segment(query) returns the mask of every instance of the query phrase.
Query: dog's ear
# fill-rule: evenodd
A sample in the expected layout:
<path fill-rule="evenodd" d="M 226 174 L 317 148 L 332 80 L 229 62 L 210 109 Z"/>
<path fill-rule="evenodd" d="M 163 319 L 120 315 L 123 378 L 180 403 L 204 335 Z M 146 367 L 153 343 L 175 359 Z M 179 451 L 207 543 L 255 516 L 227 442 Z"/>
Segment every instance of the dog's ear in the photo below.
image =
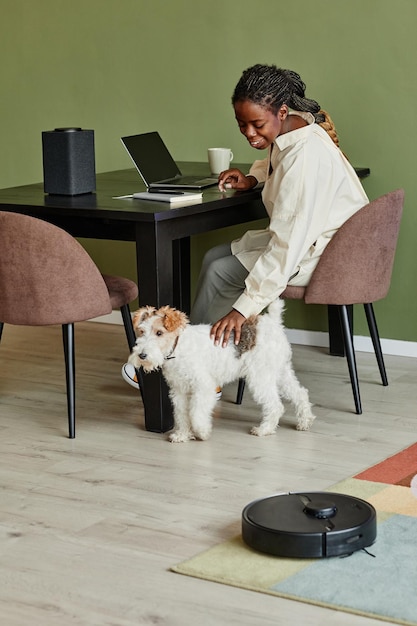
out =
<path fill-rule="evenodd" d="M 183 330 L 188 323 L 188 319 L 185 313 L 182 312 L 168 306 L 164 306 L 166 307 L 161 307 L 157 313 L 162 316 L 164 328 L 169 332 L 173 332 L 179 330 Z"/>
<path fill-rule="evenodd" d="M 156 310 L 155 307 L 147 306 L 143 307 L 142 307 L 135 312 L 132 319 L 134 328 L 136 328 L 146 319 L 150 316 L 154 314 Z"/>

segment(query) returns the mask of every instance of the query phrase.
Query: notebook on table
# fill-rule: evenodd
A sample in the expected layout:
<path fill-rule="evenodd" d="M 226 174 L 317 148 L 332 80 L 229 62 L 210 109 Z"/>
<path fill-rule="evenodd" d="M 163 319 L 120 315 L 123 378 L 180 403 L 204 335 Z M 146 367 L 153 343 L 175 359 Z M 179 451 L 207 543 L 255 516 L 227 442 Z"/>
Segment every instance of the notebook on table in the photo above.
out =
<path fill-rule="evenodd" d="M 213 177 L 189 176 L 184 176 L 177 165 L 157 131 L 134 135 L 120 138 L 139 173 L 148 189 L 168 190 L 173 189 L 192 189 L 197 190 L 212 186 L 217 185 L 217 178 Z"/>

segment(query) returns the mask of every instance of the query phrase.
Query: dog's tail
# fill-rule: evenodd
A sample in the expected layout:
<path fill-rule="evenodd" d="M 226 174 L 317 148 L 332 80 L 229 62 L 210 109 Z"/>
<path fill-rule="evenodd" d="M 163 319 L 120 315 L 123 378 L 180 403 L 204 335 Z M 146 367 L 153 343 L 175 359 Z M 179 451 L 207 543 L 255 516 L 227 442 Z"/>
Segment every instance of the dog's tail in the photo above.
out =
<path fill-rule="evenodd" d="M 274 301 L 269 304 L 268 309 L 268 314 L 272 317 L 274 317 L 278 319 L 281 319 L 284 308 L 284 300 L 280 298 L 278 298 Z"/>

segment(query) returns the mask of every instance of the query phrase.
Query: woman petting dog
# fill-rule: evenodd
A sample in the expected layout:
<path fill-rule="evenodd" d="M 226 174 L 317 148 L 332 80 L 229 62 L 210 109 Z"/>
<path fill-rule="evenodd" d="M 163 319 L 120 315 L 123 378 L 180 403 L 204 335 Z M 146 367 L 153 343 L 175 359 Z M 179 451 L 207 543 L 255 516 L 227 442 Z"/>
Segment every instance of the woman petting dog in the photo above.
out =
<path fill-rule="evenodd" d="M 253 148 L 268 151 L 267 157 L 254 163 L 247 175 L 234 167 L 221 173 L 218 182 L 220 190 L 233 189 L 244 191 L 263 183 L 262 198 L 270 220 L 267 229 L 248 231 L 241 239 L 210 249 L 204 257 L 190 318 L 192 324 L 210 324 L 214 344 L 227 346 L 230 335 L 234 332 L 234 343 L 239 344 L 242 325 L 248 317 L 260 313 L 283 292 L 287 285 L 307 285 L 324 249 L 340 226 L 369 201 L 355 171 L 339 148 L 337 134 L 331 119 L 316 101 L 305 97 L 305 85 L 298 73 L 271 65 L 257 64 L 244 71 L 234 90 L 232 101 L 239 129 Z M 134 370 L 128 363 L 122 370 L 124 378 L 133 384 Z"/>
<path fill-rule="evenodd" d="M 232 332 L 235 343 L 239 343 L 242 325 L 249 316 L 258 314 L 281 295 L 288 284 L 302 286 L 307 285 L 324 249 L 339 227 L 369 201 L 355 171 L 339 148 L 337 134 L 330 118 L 317 102 L 305 97 L 305 85 L 296 72 L 267 65 L 258 64 L 244 71 L 233 93 L 232 102 L 239 129 L 253 148 L 260 150 L 269 149 L 266 159 L 256 161 L 246 175 L 236 168 L 229 169 L 219 174 L 219 189 L 248 190 L 263 182 L 262 198 L 270 220 L 268 229 L 248 231 L 241 239 L 210 249 L 204 258 L 190 319 L 193 324 L 208 323 L 212 325 L 211 334 L 215 343 L 226 346 Z"/>

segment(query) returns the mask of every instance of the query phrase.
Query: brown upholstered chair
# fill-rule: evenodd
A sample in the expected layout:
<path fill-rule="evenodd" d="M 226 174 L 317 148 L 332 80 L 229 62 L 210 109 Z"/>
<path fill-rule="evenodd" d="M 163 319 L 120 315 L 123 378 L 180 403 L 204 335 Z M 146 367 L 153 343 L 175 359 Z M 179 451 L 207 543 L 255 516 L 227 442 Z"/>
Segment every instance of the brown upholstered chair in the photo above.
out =
<path fill-rule="evenodd" d="M 71 235 L 54 225 L 39 219 L 15 213 L 0 211 L 0 340 L 4 324 L 39 326 L 61 324 L 62 328 L 66 371 L 69 438 L 75 438 L 75 380 L 74 323 L 109 314 L 113 309 L 120 308 L 122 314 L 128 345 L 130 351 L 136 340 L 128 304 L 137 298 L 138 288 L 134 282 L 123 277 L 102 275 L 86 251 Z"/>
<path fill-rule="evenodd" d="M 303 299 L 306 304 L 316 304 L 335 305 L 339 312 L 342 334 L 357 415 L 361 414 L 362 410 L 352 330 L 348 308 L 355 304 L 363 304 L 372 341 L 383 385 L 388 385 L 388 381 L 372 302 L 385 298 L 389 289 L 404 199 L 404 191 L 399 189 L 378 198 L 361 209 L 342 225 L 326 247 L 307 287 L 296 287 L 288 286 L 281 296 L 285 299 Z M 236 402 L 241 404 L 245 384 L 244 379 L 240 379 Z"/>

